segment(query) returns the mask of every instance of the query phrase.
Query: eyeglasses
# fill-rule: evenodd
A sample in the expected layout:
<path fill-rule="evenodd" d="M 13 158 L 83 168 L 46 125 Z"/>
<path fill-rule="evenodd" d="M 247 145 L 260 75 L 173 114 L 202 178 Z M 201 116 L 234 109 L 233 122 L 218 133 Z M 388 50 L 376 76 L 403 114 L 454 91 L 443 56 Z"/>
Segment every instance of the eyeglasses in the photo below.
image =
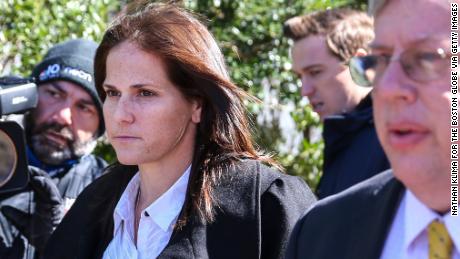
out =
<path fill-rule="evenodd" d="M 363 86 L 371 86 L 378 82 L 379 80 L 385 72 L 390 62 L 398 60 L 405 74 L 411 79 L 417 82 L 424 83 L 436 80 L 444 76 L 448 72 L 449 62 L 448 55 L 443 49 L 439 48 L 434 51 L 429 51 L 417 49 L 409 49 L 403 52 L 400 56 L 393 57 L 389 55 L 371 55 L 359 57 L 353 57 L 349 63 L 350 73 L 356 84 Z"/>

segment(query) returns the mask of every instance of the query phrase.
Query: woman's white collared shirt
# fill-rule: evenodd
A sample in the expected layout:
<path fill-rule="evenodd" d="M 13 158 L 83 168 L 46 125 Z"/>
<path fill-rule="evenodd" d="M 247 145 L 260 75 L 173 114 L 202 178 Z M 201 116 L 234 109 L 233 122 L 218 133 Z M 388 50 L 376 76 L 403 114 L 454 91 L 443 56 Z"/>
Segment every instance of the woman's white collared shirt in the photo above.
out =
<path fill-rule="evenodd" d="M 117 204 L 114 213 L 114 237 L 106 249 L 103 256 L 104 259 L 140 259 L 155 258 L 161 253 L 168 243 L 172 234 L 174 225 L 184 204 L 186 192 L 191 166 L 189 166 L 180 178 L 164 193 L 155 201 L 142 211 L 137 234 L 137 247 L 134 243 L 134 209 L 140 182 L 139 171 L 130 181 Z"/>

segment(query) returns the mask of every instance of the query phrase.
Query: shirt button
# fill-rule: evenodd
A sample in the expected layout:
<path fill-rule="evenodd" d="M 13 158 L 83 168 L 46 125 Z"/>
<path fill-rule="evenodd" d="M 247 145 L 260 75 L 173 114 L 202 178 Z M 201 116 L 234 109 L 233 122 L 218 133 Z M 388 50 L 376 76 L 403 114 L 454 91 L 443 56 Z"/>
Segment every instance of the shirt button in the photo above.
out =
<path fill-rule="evenodd" d="M 145 217 L 149 217 L 149 215 L 147 211 L 145 211 L 144 214 Z"/>

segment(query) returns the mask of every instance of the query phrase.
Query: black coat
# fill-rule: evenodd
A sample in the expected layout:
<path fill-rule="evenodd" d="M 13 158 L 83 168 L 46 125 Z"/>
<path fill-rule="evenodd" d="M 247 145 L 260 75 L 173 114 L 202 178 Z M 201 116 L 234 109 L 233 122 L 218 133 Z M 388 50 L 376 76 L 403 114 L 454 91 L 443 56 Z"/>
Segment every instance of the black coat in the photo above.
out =
<path fill-rule="evenodd" d="M 215 191 L 218 205 L 216 218 L 214 222 L 209 224 L 200 222 L 196 215 L 191 215 L 187 224 L 182 228 L 174 231 L 168 244 L 158 258 L 214 258 L 218 259 L 271 258 L 283 258 L 291 230 L 303 212 L 315 202 L 315 198 L 304 181 L 299 178 L 282 174 L 267 167 L 256 161 L 247 160 L 231 168 L 228 173 L 229 177 L 223 178 Z M 104 176 L 89 186 L 82 194 L 52 236 L 47 246 L 45 259 L 62 259 L 71 258 L 78 259 L 101 258 L 106 248 L 113 237 L 113 215 L 115 207 L 128 183 L 137 170 L 135 167 L 115 166 Z"/>
<path fill-rule="evenodd" d="M 324 158 L 323 175 L 318 186 L 316 193 L 319 199 L 335 194 L 356 184 L 390 168 L 389 163 L 377 137 L 373 120 L 371 95 L 368 95 L 352 112 L 340 115 L 331 116 L 325 119 L 324 126 L 323 136 L 325 143 Z"/>
<path fill-rule="evenodd" d="M 387 236 L 405 189 L 402 183 L 395 179 L 392 172 L 388 170 L 368 180 L 356 185 L 341 193 L 321 200 L 298 222 L 292 234 L 287 253 L 286 259 L 302 259 L 306 258 L 317 259 L 334 259 L 338 258 L 345 259 L 371 259 L 380 258 Z"/>

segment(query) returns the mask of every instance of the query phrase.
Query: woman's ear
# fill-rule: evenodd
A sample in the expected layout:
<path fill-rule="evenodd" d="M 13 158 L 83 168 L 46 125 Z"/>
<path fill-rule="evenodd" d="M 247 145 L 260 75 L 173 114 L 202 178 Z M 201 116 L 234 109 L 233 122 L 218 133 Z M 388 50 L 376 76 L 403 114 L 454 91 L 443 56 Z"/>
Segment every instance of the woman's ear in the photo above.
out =
<path fill-rule="evenodd" d="M 368 53 L 365 49 L 361 48 L 360 48 L 355 52 L 354 56 L 359 57 L 365 56 L 369 54 Z"/>
<path fill-rule="evenodd" d="M 197 124 L 201 122 L 202 103 L 202 100 L 200 99 L 194 99 L 192 102 L 192 122 Z"/>

